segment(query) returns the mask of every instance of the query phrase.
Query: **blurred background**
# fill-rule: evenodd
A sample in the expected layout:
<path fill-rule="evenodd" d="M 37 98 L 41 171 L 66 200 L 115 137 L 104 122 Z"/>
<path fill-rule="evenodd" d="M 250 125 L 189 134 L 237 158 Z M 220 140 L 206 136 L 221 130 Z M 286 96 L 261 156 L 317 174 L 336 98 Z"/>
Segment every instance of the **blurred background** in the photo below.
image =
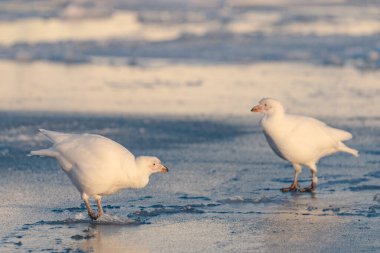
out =
<path fill-rule="evenodd" d="M 39 111 L 126 114 L 247 114 L 251 106 L 263 97 L 276 97 L 294 112 L 327 116 L 379 116 L 380 100 L 380 2 L 376 0 L 221 0 L 200 1 L 164 0 L 125 1 L 119 0 L 63 0 L 47 1 L 14 0 L 0 2 L 0 110 L 13 111 Z"/>

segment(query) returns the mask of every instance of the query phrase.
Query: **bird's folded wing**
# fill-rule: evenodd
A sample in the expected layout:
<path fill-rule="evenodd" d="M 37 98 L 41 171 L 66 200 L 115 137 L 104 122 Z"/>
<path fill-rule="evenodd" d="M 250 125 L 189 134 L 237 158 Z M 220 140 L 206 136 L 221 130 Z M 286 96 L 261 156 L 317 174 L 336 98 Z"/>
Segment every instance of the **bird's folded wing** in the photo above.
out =
<path fill-rule="evenodd" d="M 292 115 L 290 119 L 293 125 L 293 131 L 298 137 L 307 139 L 307 140 L 316 142 L 317 143 L 321 142 L 321 143 L 330 143 L 332 144 L 341 141 L 347 140 L 352 138 L 352 136 L 349 132 L 331 127 L 320 121 L 316 119 L 309 117 L 298 116 Z"/>
<path fill-rule="evenodd" d="M 39 129 L 40 133 L 47 138 L 53 143 L 55 144 L 63 141 L 69 138 L 76 136 L 78 136 L 78 134 L 72 134 L 64 133 L 53 131 L 43 129 Z"/>

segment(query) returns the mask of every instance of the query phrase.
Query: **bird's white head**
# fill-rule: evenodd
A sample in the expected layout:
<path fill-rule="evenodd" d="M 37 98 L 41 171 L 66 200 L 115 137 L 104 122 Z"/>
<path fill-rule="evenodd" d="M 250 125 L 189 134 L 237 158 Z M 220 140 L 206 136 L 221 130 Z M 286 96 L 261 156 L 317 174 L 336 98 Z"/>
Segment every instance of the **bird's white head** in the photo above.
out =
<path fill-rule="evenodd" d="M 169 171 L 167 167 L 161 163 L 161 162 L 157 157 L 147 156 L 141 156 L 136 158 L 136 163 L 139 168 L 140 169 L 141 169 L 148 172 L 148 174 L 156 173 L 158 172 L 162 172 L 164 173 Z"/>
<path fill-rule="evenodd" d="M 274 99 L 270 98 L 264 98 L 260 100 L 258 105 L 256 105 L 250 110 L 253 112 L 261 112 L 267 115 L 282 114 L 284 113 L 284 109 L 281 103 L 278 101 Z"/>

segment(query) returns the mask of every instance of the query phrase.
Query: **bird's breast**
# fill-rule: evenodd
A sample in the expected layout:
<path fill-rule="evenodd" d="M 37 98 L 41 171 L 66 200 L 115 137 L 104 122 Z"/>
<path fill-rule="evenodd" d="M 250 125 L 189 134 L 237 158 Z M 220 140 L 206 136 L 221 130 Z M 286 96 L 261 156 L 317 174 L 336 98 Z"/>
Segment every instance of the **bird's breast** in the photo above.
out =
<path fill-rule="evenodd" d="M 268 143 L 271 148 L 275 153 L 276 154 L 281 158 L 285 160 L 287 160 L 283 153 L 282 153 L 280 148 L 273 138 L 267 133 L 264 130 L 264 135 Z"/>
<path fill-rule="evenodd" d="M 264 131 L 264 134 L 268 143 L 275 154 L 279 156 L 279 157 L 292 163 L 300 163 L 302 164 L 307 163 L 313 160 L 318 159 L 318 154 L 312 149 L 308 147 L 304 144 L 305 140 L 297 138 L 291 134 L 272 133 Z"/>

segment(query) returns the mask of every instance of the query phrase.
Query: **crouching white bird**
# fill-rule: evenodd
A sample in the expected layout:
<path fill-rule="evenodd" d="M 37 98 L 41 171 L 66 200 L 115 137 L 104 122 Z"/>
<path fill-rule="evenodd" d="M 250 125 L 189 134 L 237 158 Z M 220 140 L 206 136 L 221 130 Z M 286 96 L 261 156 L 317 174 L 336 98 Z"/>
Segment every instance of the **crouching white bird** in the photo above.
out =
<path fill-rule="evenodd" d="M 91 219 L 95 220 L 103 215 L 103 210 L 101 204 L 101 200 L 102 196 L 113 194 L 122 189 L 129 188 L 143 188 L 148 184 L 150 174 L 158 172 L 168 172 L 168 168 L 163 165 L 157 157 L 141 156 L 136 158 L 132 153 L 121 145 L 103 136 L 92 134 L 73 134 L 51 131 L 40 129 L 40 132 L 52 142 L 53 146 L 49 148 L 35 151 L 31 151 L 30 155 L 46 156 L 55 158 L 80 193 Z M 98 210 L 97 215 L 92 209 L 89 200 L 90 197 L 94 198 L 97 204 Z"/>
<path fill-rule="evenodd" d="M 265 98 L 260 100 L 258 105 L 254 106 L 250 111 L 265 113 L 261 121 L 261 125 L 265 136 L 271 148 L 279 157 L 292 163 L 295 172 L 293 182 L 290 187 L 281 189 L 284 192 L 298 190 L 298 177 L 302 169 L 302 165 L 306 166 L 310 169 L 312 176 L 312 180 L 311 187 L 302 188 L 301 191 L 313 192 L 317 183 L 317 164 L 320 158 L 338 152 L 345 152 L 357 157 L 358 151 L 348 147 L 342 142 L 352 138 L 351 133 L 338 129 L 327 126 L 326 124 L 313 118 L 301 116 L 286 114 L 284 108 L 279 101 L 269 98 Z"/>

